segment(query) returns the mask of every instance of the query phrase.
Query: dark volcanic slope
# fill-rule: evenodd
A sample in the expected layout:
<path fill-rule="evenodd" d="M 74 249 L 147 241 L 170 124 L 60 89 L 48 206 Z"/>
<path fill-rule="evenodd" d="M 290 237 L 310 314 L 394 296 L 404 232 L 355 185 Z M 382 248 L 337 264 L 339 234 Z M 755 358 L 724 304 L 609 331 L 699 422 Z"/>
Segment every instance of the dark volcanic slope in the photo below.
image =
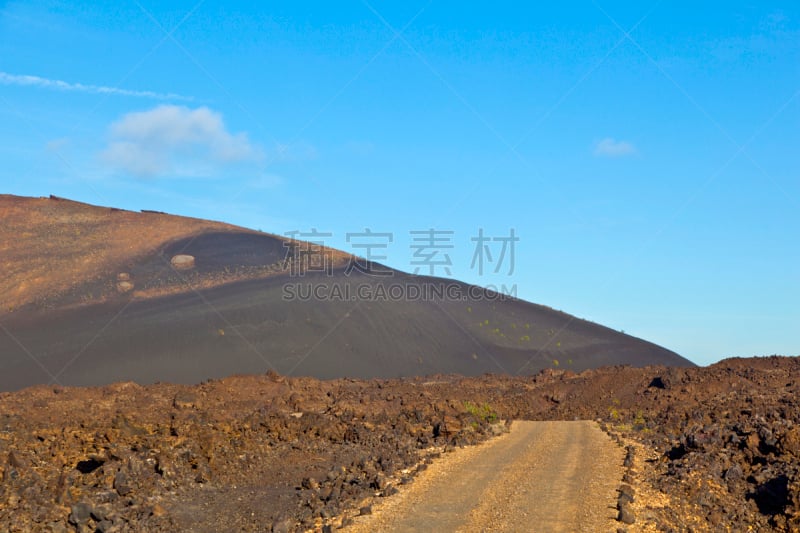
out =
<path fill-rule="evenodd" d="M 273 368 L 280 373 L 321 377 L 389 377 L 441 373 L 476 375 L 487 372 L 530 373 L 553 366 L 578 370 L 605 365 L 691 365 L 687 360 L 658 346 L 541 306 L 513 299 L 502 301 L 465 284 L 395 272 L 385 278 L 345 271 L 345 254 L 334 252 L 331 275 L 311 271 L 299 278 L 286 261 L 285 239 L 244 230 L 212 228 L 162 244 L 156 251 L 144 255 L 120 257 L 102 272 L 52 296 L 0 315 L 0 390 L 11 390 L 39 383 L 86 385 L 128 380 L 143 382 L 166 381 L 189 383 L 233 374 L 261 373 Z M 409 286 L 424 294 L 450 286 L 451 294 L 411 300 L 387 296 Z M 169 259 L 178 252 L 195 256 L 196 267 L 185 272 L 171 269 Z M 126 274 L 134 288 L 123 292 L 117 290 L 119 273 Z M 335 298 L 286 298 L 306 294 L 310 289 Z"/>

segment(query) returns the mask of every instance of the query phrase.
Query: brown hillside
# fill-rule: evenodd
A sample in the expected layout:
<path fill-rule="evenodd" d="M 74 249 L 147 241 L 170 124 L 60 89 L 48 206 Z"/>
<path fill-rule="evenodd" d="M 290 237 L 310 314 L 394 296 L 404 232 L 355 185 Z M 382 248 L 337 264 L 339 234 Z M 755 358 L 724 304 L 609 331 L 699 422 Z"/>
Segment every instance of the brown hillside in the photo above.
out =
<path fill-rule="evenodd" d="M 229 230 L 248 231 L 222 223 L 155 213 L 140 213 L 111 208 L 98 207 L 55 197 L 45 198 L 29 198 L 0 194 L 0 267 L 4 274 L 0 280 L 0 298 L 5 312 L 40 300 L 55 297 L 86 280 L 97 278 L 134 258 L 152 253 L 161 246 L 180 237 L 193 236 L 209 230 L 224 231 Z"/>
<path fill-rule="evenodd" d="M 137 212 L 97 206 L 55 197 L 31 198 L 0 194 L 0 267 L 4 275 L 0 278 L 0 314 L 31 304 L 57 301 L 72 290 L 93 281 L 110 280 L 107 290 L 87 291 L 82 295 L 81 303 L 98 303 L 114 292 L 116 277 L 129 266 L 178 240 L 188 243 L 199 235 L 210 232 L 260 235 L 255 231 L 224 223 L 172 215 L 151 211 Z M 196 281 L 199 287 L 209 287 L 245 278 L 231 274 Z M 134 297 L 146 297 L 167 294 L 186 289 L 182 286 L 172 287 L 161 285 L 158 290 L 134 291 Z M 346 254 L 337 254 L 340 261 Z M 283 237 L 271 236 L 282 241 Z"/>
<path fill-rule="evenodd" d="M 412 275 L 380 266 L 387 275 L 376 276 L 348 268 L 351 255 L 326 248 L 327 269 L 311 268 L 320 255 L 303 242 L 292 243 L 285 238 L 223 224 L 156 213 L 135 213 L 56 199 L 31 199 L 3 196 L 0 242 L 4 275 L 0 291 L 0 390 L 14 390 L 35 384 L 100 385 L 116 381 L 197 383 L 205 379 L 273 370 L 286 375 L 305 375 L 321 378 L 353 377 L 370 378 L 436 374 L 533 373 L 543 368 L 560 367 L 576 371 L 614 364 L 691 366 L 691 362 L 662 347 L 548 307 L 500 295 L 454 280 Z M 399 287 L 401 296 L 388 297 Z"/>

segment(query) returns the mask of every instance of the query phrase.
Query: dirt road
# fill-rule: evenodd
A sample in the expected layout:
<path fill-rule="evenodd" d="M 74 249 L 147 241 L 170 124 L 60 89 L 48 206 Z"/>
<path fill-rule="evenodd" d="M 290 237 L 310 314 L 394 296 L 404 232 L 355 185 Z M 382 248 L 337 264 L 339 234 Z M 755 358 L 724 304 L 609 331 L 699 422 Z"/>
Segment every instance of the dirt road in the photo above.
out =
<path fill-rule="evenodd" d="M 386 532 L 425 531 L 445 532 L 449 531 L 590 532 L 616 531 L 615 512 L 616 490 L 621 481 L 624 451 L 610 440 L 593 422 L 539 422 L 515 421 L 509 434 L 475 447 L 462 449 L 444 456 L 433 464 L 400 494 L 388 499 L 370 515 L 358 518 L 351 531 L 357 532 L 378 531 Z"/>

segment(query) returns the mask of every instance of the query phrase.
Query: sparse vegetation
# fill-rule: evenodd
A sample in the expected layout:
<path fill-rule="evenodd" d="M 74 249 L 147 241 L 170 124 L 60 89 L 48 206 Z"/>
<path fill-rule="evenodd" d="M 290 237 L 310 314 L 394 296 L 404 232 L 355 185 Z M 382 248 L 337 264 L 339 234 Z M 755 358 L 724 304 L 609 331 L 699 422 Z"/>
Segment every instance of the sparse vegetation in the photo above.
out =
<path fill-rule="evenodd" d="M 469 401 L 464 401 L 464 407 L 466 412 L 481 420 L 492 424 L 498 420 L 498 416 L 488 403 L 477 404 Z"/>
<path fill-rule="evenodd" d="M 192 509 L 200 519 L 228 519 L 204 502 L 240 505 L 232 486 L 264 486 L 263 498 L 242 509 L 268 525 L 279 516 L 292 516 L 296 530 L 313 530 L 323 510 L 327 516 L 325 524 L 339 528 L 344 512 L 357 512 L 365 498 L 388 496 L 401 480 L 423 470 L 419 459 L 439 457 L 439 450 L 475 443 L 500 432 L 500 419 L 573 420 L 602 418 L 602 424 L 636 461 L 629 471 L 641 500 L 656 490 L 663 505 L 647 510 L 659 530 L 687 531 L 687 525 L 705 531 L 748 531 L 796 531 L 800 516 L 794 503 L 800 495 L 800 407 L 800 358 L 766 358 L 724 362 L 707 368 L 607 367 L 588 371 L 581 379 L 563 379 L 560 372 L 542 372 L 535 377 L 490 375 L 473 378 L 441 377 L 432 382 L 411 378 L 388 380 L 319 380 L 270 374 L 213 380 L 197 386 L 120 384 L 98 388 L 35 387 L 3 395 L 0 402 L 9 430 L 5 436 L 7 476 L 2 487 L 7 496 L 0 508 L 0 529 L 26 531 L 75 529 L 69 520 L 73 509 L 56 503 L 62 490 L 78 495 L 98 512 L 112 511 L 120 530 L 176 531 L 189 529 L 169 521 L 187 519 L 172 509 Z M 109 503 L 93 503 L 110 494 L 117 494 Z M 226 521 L 218 530 L 238 529 Z M 316 480 L 307 477 L 311 471 L 321 472 Z M 44 517 L 45 528 L 32 520 Z M 86 518 L 95 531 L 97 519 Z M 104 484 L 108 472 L 114 485 Z M 199 415 L 209 423 L 196 424 Z M 60 416 L 52 417 L 55 403 Z M 559 453 L 547 460 L 561 460 Z"/>
<path fill-rule="evenodd" d="M 637 410 L 636 414 L 632 422 L 634 430 L 641 431 L 647 431 L 647 426 L 643 411 L 641 410 Z"/>

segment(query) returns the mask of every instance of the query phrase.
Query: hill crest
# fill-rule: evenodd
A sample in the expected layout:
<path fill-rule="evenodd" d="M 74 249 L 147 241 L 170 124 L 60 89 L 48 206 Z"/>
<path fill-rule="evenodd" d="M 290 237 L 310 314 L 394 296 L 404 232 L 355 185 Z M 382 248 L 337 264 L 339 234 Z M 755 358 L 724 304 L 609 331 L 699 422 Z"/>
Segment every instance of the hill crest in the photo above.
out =
<path fill-rule="evenodd" d="M 390 271 L 390 276 L 374 276 L 346 268 L 354 256 L 330 249 L 328 271 L 296 272 L 297 262 L 303 260 L 301 242 L 221 223 L 150 212 L 142 213 L 97 207 L 61 199 L 0 196 L 0 251 L 7 276 L 0 285 L 0 354 L 0 391 L 36 384 L 97 385 L 117 381 L 196 383 L 205 379 L 274 370 L 282 374 L 332 378 L 342 377 L 381 378 L 432 374 L 535 373 L 543 368 L 584 369 L 617 364 L 688 366 L 692 363 L 667 349 L 547 307 L 500 295 L 458 281 Z M 289 292 L 291 287 L 315 292 L 305 299 Z M 435 296 L 422 298 L 409 298 L 410 289 Z M 349 296 L 336 298 L 327 292 L 333 288 Z M 391 296 L 392 286 L 407 291 Z"/>

